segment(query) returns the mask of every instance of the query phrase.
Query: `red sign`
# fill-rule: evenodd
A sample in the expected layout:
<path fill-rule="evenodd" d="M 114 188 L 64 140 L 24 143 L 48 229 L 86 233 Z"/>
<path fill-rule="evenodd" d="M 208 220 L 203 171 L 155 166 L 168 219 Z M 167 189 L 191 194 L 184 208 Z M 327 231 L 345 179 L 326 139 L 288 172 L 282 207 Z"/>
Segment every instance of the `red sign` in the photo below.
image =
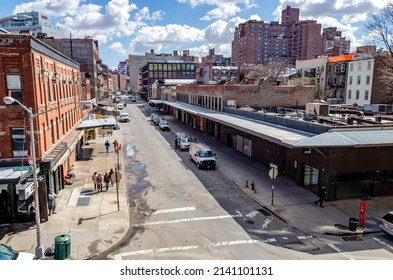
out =
<path fill-rule="evenodd" d="M 364 228 L 365 222 L 366 203 L 365 201 L 361 201 L 360 203 L 359 220 L 359 225 L 360 227 Z"/>
<path fill-rule="evenodd" d="M 28 155 L 28 162 L 31 166 L 33 163 L 32 155 Z"/>

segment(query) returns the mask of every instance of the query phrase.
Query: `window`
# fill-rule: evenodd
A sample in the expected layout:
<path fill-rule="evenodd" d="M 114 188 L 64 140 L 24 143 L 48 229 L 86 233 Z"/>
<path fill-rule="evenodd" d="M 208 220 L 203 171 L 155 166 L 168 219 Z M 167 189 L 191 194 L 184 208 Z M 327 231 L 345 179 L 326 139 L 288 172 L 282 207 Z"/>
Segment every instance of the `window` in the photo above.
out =
<path fill-rule="evenodd" d="M 6 76 L 6 80 L 7 92 L 9 91 L 12 97 L 17 100 L 23 103 L 21 85 L 21 81 L 20 74 L 7 74 Z"/>
<path fill-rule="evenodd" d="M 27 150 L 26 140 L 25 129 L 23 128 L 11 128 L 11 133 L 12 149 L 12 153 L 13 157 L 26 157 L 28 153 Z"/>
<path fill-rule="evenodd" d="M 358 90 L 356 90 L 356 99 L 359 99 L 360 91 Z"/>
<path fill-rule="evenodd" d="M 354 71 L 353 70 L 354 66 L 353 68 L 354 64 L 352 62 L 350 65 L 350 71 Z"/>
<path fill-rule="evenodd" d="M 361 83 L 361 76 L 357 76 L 357 85 L 360 85 Z"/>
<path fill-rule="evenodd" d="M 341 72 L 345 72 L 346 68 L 345 70 L 346 67 L 345 66 L 347 65 L 343 64 L 342 64 L 340 68 L 341 68 Z"/>
<path fill-rule="evenodd" d="M 348 99 L 351 99 L 352 91 L 353 90 L 348 90 Z"/>
<path fill-rule="evenodd" d="M 352 85 L 353 81 L 353 76 L 350 76 L 349 79 L 349 84 Z"/>
<path fill-rule="evenodd" d="M 357 70 L 360 71 L 361 71 L 361 62 L 358 62 L 357 65 Z"/>
<path fill-rule="evenodd" d="M 371 70 L 371 61 L 368 61 L 367 66 L 367 70 Z"/>
<path fill-rule="evenodd" d="M 370 83 L 370 75 L 367 75 L 366 78 L 366 84 L 369 85 Z"/>
<path fill-rule="evenodd" d="M 369 91 L 367 90 L 365 90 L 365 98 L 363 99 L 368 100 L 369 98 Z"/>

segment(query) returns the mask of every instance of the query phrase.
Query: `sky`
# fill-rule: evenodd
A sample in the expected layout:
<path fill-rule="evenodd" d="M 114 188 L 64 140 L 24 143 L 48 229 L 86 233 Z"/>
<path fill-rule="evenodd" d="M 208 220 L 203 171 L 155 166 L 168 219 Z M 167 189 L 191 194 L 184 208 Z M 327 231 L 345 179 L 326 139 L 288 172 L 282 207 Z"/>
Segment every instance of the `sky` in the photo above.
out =
<path fill-rule="evenodd" d="M 361 45 L 370 44 L 370 32 L 364 27 L 371 12 L 377 12 L 393 0 L 30 0 L 0 0 L 0 18 L 13 15 L 19 12 L 40 11 L 51 17 L 51 25 L 64 29 L 65 37 L 82 38 L 86 36 L 91 36 L 99 42 L 99 50 L 103 63 L 107 64 L 111 69 L 116 68 L 119 62 L 127 59 L 129 54 L 136 55 L 143 55 L 153 49 L 155 53 L 166 53 L 171 54 L 175 51 L 189 50 L 191 55 L 202 57 L 208 55 L 208 50 L 214 48 L 216 54 L 221 54 L 227 57 L 231 57 L 231 44 L 236 26 L 250 19 L 254 19 L 267 22 L 274 21 L 280 21 L 281 11 L 288 6 L 300 9 L 300 20 L 313 19 L 322 24 L 322 28 L 331 27 L 337 27 L 351 42 L 351 50 Z"/>

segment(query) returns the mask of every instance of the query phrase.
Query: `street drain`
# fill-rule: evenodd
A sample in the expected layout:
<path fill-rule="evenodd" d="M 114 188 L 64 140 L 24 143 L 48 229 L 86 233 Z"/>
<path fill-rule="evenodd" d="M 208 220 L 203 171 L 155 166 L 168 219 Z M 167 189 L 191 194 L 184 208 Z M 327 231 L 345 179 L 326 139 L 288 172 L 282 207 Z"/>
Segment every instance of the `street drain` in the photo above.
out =
<path fill-rule="evenodd" d="M 265 209 L 261 208 L 263 209 L 259 209 L 257 210 L 265 216 L 271 216 L 271 213 Z"/>
<path fill-rule="evenodd" d="M 353 236 L 349 237 L 350 236 L 341 237 L 344 239 L 342 240 L 349 241 L 362 241 L 362 240 L 361 238 L 357 236 Z"/>
<path fill-rule="evenodd" d="M 244 220 L 245 223 L 251 225 L 255 225 L 255 222 L 251 220 L 245 219 L 247 220 Z"/>

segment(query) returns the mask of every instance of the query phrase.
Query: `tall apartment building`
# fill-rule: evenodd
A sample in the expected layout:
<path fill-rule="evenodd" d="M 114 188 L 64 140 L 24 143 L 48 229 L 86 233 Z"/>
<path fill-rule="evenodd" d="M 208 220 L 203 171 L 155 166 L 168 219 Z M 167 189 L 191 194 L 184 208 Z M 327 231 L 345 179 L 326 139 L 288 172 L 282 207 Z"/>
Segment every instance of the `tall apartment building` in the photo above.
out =
<path fill-rule="evenodd" d="M 51 18 L 47 15 L 40 12 L 26 12 L 24 13 L 19 13 L 0 19 L 0 27 L 14 34 L 19 34 L 23 33 L 26 34 L 30 34 L 34 36 L 39 36 L 45 34 L 49 37 L 60 38 L 64 38 L 64 31 L 59 28 L 51 26 Z"/>
<path fill-rule="evenodd" d="M 64 187 L 64 177 L 73 164 L 80 150 L 83 132 L 75 129 L 78 124 L 89 113 L 79 102 L 84 100 L 82 93 L 82 84 L 79 64 L 30 35 L 0 34 L 1 45 L 0 52 L 0 163 L 0 190 L 9 193 L 9 210 L 0 209 L 0 223 L 26 222 L 29 218 L 28 208 L 33 198 L 34 184 L 26 179 L 33 176 L 32 165 L 32 149 L 29 135 L 33 135 L 29 123 L 31 114 L 27 113 L 19 104 L 14 103 L 10 105 L 5 104 L 3 100 L 4 96 L 10 96 L 17 100 L 27 108 L 31 108 L 33 119 L 34 146 L 37 166 L 41 180 L 39 189 L 40 215 L 43 220 L 48 219 L 47 204 L 47 193 L 51 187 L 56 192 Z"/>
<path fill-rule="evenodd" d="M 323 43 L 323 53 L 327 55 L 343 55 L 350 52 L 350 41 L 345 38 L 347 37 L 343 37 L 341 31 L 337 31 L 337 27 L 327 27 L 329 28 L 324 28 L 322 33 Z"/>
<path fill-rule="evenodd" d="M 314 58 L 318 55 L 322 54 L 322 46 L 321 25 L 314 20 L 299 20 L 299 9 L 288 7 L 282 11 L 281 23 L 274 21 L 269 23 L 261 21 L 250 20 L 236 27 L 232 44 L 232 60 L 236 65 L 240 66 L 244 64 L 262 64 L 266 65 L 273 61 L 282 62 L 289 64 L 295 65 L 296 60 L 304 60 Z"/>
<path fill-rule="evenodd" d="M 39 39 L 48 45 L 59 51 L 80 64 L 80 70 L 82 74 L 83 84 L 90 83 L 91 97 L 98 99 L 103 97 L 104 92 L 102 88 L 103 87 L 102 76 L 102 61 L 100 58 L 98 41 L 93 39 L 90 35 L 83 38 L 64 38 L 62 39 L 50 38 L 43 36 L 37 38 Z M 83 88 L 84 92 L 85 88 Z"/>

